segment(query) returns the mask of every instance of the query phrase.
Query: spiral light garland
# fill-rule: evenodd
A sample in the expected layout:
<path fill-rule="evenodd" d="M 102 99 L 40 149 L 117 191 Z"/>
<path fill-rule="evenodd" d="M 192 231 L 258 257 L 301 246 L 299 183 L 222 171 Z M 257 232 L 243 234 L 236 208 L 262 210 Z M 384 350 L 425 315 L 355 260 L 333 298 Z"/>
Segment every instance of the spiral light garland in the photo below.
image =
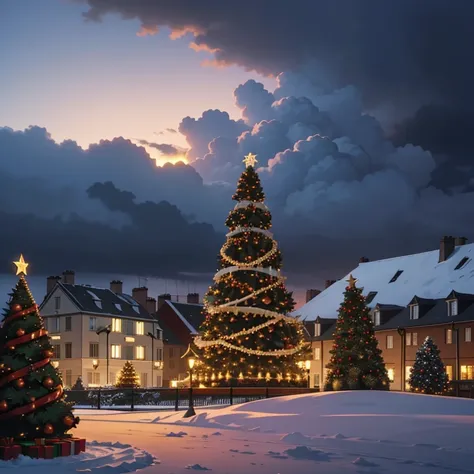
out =
<path fill-rule="evenodd" d="M 291 317 L 270 310 L 245 306 L 239 306 L 239 304 L 260 294 L 277 287 L 284 283 L 285 278 L 281 276 L 280 271 L 258 266 L 277 252 L 277 243 L 273 239 L 273 234 L 266 230 L 254 227 L 238 227 L 226 235 L 228 239 L 238 234 L 250 232 L 262 234 L 272 239 L 272 248 L 264 255 L 251 262 L 239 262 L 225 254 L 231 243 L 230 239 L 224 244 L 220 252 L 221 258 L 232 266 L 223 269 L 216 273 L 214 280 L 219 281 L 224 275 L 238 271 L 253 271 L 266 274 L 276 278 L 276 281 L 241 298 L 218 305 L 205 304 L 208 314 L 231 313 L 244 313 L 266 317 L 270 319 L 261 324 L 215 340 L 203 340 L 201 336 L 195 337 L 194 341 L 197 347 L 203 348 L 214 346 L 221 346 L 250 355 L 265 356 L 288 356 L 299 352 L 304 345 L 303 341 L 291 349 L 282 349 L 267 351 L 248 349 L 228 342 L 247 335 L 255 333 L 264 328 L 278 323 L 282 321 L 296 325 L 300 324 L 297 318 Z M 268 209 L 263 202 L 243 201 L 236 205 L 235 209 L 251 206 L 251 205 L 266 210 Z"/>

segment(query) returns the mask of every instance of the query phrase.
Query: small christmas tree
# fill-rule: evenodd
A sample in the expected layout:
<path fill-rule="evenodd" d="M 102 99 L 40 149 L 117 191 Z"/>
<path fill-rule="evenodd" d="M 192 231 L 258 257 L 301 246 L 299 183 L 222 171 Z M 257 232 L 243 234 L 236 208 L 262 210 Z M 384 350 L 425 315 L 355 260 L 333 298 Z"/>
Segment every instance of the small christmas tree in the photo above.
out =
<path fill-rule="evenodd" d="M 202 350 L 202 364 L 196 368 L 198 380 L 215 385 L 279 385 L 297 385 L 303 383 L 304 373 L 298 366 L 298 361 L 307 358 L 302 323 L 288 314 L 293 311 L 295 304 L 291 293 L 285 287 L 284 279 L 280 272 L 282 259 L 281 254 L 271 232 L 271 214 L 264 202 L 265 197 L 258 174 L 253 167 L 257 161 L 255 155 L 249 154 L 245 159 L 246 168 L 240 178 L 233 199 L 237 202 L 227 219 L 226 224 L 229 229 L 227 239 L 220 252 L 219 269 L 214 278 L 215 282 L 206 295 L 204 311 L 207 317 L 201 327 L 202 337 L 196 337 L 194 341 L 197 347 Z"/>
<path fill-rule="evenodd" d="M 356 279 L 351 276 L 348 280 L 349 284 L 344 294 L 344 300 L 340 307 L 334 335 L 334 342 L 330 360 L 327 366 L 329 370 L 325 383 L 325 390 L 364 390 L 368 389 L 383 390 L 389 390 L 389 379 L 382 356 L 382 352 L 378 347 L 378 343 L 375 337 L 373 324 L 361 289 L 356 287 Z"/>
<path fill-rule="evenodd" d="M 448 377 L 443 363 L 440 357 L 440 351 L 434 342 L 430 337 L 426 337 L 423 343 L 418 350 L 416 355 L 416 359 L 413 366 L 410 371 L 410 376 L 408 381 L 411 391 L 419 392 L 427 394 L 440 394 L 444 392 L 448 389 Z"/>
<path fill-rule="evenodd" d="M 71 389 L 72 390 L 85 390 L 83 383 L 82 378 L 80 375 Z"/>
<path fill-rule="evenodd" d="M 116 387 L 121 388 L 134 388 L 139 387 L 139 377 L 132 362 L 126 361 L 119 375 L 117 380 Z"/>
<path fill-rule="evenodd" d="M 19 280 L 10 297 L 8 308 L 4 310 L 4 317 L 0 331 L 0 438 L 14 438 L 18 440 L 31 440 L 37 438 L 54 438 L 61 437 L 78 424 L 79 418 L 73 416 L 71 403 L 65 401 L 62 379 L 50 360 L 53 355 L 51 343 L 36 304 L 25 279 L 27 264 L 21 255 L 19 261 L 15 263 Z"/>

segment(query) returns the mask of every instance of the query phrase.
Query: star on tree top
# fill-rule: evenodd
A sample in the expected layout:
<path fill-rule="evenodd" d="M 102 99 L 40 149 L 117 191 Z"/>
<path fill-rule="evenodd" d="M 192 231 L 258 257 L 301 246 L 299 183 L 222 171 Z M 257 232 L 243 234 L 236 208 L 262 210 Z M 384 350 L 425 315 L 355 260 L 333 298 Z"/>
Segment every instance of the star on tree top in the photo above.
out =
<path fill-rule="evenodd" d="M 349 283 L 349 288 L 355 288 L 355 284 L 358 280 L 358 279 L 353 277 L 352 275 L 352 273 L 346 281 Z"/>
<path fill-rule="evenodd" d="M 256 158 L 257 155 L 250 153 L 247 155 L 246 155 L 243 161 L 245 163 L 246 167 L 252 166 L 252 167 L 258 162 Z"/>
<path fill-rule="evenodd" d="M 16 271 L 16 275 L 22 274 L 26 275 L 27 273 L 27 268 L 29 264 L 25 262 L 23 255 L 21 253 L 19 260 L 13 262 L 16 267 L 17 267 Z"/>

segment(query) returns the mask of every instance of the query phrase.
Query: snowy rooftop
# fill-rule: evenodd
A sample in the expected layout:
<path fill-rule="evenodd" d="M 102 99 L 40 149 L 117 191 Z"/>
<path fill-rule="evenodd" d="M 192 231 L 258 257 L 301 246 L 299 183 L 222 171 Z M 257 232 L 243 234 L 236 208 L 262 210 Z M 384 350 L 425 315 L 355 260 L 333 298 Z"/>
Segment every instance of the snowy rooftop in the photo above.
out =
<path fill-rule="evenodd" d="M 325 318 L 336 318 L 338 309 L 343 299 L 343 294 L 347 285 L 346 281 L 351 273 L 357 280 L 357 286 L 362 288 L 365 296 L 372 292 L 369 305 L 371 309 L 378 303 L 406 306 L 414 296 L 433 299 L 444 298 L 453 290 L 462 293 L 472 294 L 474 289 L 474 244 L 465 244 L 456 248 L 446 261 L 439 263 L 439 250 L 432 251 L 371 262 L 362 263 L 343 278 L 326 289 L 294 313 L 300 315 L 302 319 L 313 320 L 319 316 Z"/>

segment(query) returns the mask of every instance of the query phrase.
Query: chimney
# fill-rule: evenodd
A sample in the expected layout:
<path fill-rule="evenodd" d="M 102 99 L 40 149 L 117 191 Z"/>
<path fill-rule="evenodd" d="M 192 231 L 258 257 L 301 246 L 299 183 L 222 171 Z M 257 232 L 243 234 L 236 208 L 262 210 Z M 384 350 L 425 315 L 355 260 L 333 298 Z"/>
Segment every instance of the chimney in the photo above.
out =
<path fill-rule="evenodd" d="M 187 296 L 187 303 L 190 304 L 199 304 L 199 293 L 188 293 Z"/>
<path fill-rule="evenodd" d="M 321 291 L 317 289 L 310 289 L 306 290 L 306 303 L 307 303 L 319 294 L 321 293 Z"/>
<path fill-rule="evenodd" d="M 132 298 L 136 301 L 142 306 L 146 308 L 147 307 L 148 289 L 149 288 L 143 287 L 138 287 L 140 288 L 136 288 L 132 289 Z"/>
<path fill-rule="evenodd" d="M 156 299 L 151 297 L 148 297 L 146 301 L 146 309 L 149 314 L 154 314 L 156 311 Z"/>
<path fill-rule="evenodd" d="M 370 259 L 366 257 L 362 257 L 359 259 L 359 263 L 367 263 L 371 260 Z"/>
<path fill-rule="evenodd" d="M 165 293 L 165 294 L 158 295 L 157 306 L 158 311 L 164 303 L 168 300 L 171 300 L 171 296 L 169 293 Z"/>
<path fill-rule="evenodd" d="M 114 293 L 118 294 L 122 294 L 123 292 L 123 282 L 119 280 L 114 280 L 110 282 L 110 290 Z"/>
<path fill-rule="evenodd" d="M 75 272 L 71 270 L 67 270 L 62 273 L 62 282 L 65 284 L 75 285 Z"/>
<path fill-rule="evenodd" d="M 446 261 L 448 259 L 455 249 L 455 238 L 451 236 L 445 236 L 441 239 L 440 243 L 439 256 L 439 263 Z"/>
<path fill-rule="evenodd" d="M 455 237 L 455 246 L 462 246 L 467 244 L 468 239 L 465 237 Z"/>
<path fill-rule="evenodd" d="M 61 280 L 61 277 L 59 276 L 50 276 L 48 277 L 47 278 L 47 294 L 49 294 L 54 288 L 57 282 Z"/>
<path fill-rule="evenodd" d="M 326 280 L 325 283 L 325 289 L 329 288 L 330 286 L 334 284 L 337 280 Z"/>

